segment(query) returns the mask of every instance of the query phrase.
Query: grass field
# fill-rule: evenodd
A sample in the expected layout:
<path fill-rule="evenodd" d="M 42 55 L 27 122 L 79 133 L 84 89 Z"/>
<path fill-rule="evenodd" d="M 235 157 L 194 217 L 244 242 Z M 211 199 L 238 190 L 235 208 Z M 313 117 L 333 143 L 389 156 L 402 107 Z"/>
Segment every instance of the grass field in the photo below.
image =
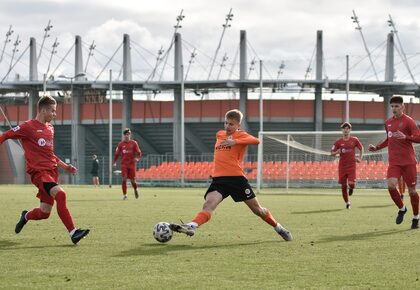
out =
<path fill-rule="evenodd" d="M 119 187 L 112 188 L 67 187 L 68 205 L 78 226 L 91 228 L 91 234 L 76 246 L 71 245 L 70 238 L 54 210 L 49 220 L 28 223 L 19 235 L 14 234 L 14 227 L 22 210 L 38 206 L 34 188 L 30 186 L 0 186 L 0 289 L 252 289 L 309 288 L 336 289 L 340 288 L 419 289 L 420 230 L 409 230 L 411 219 L 411 208 L 402 225 L 395 225 L 396 208 L 384 190 L 357 190 L 352 199 L 352 210 L 346 210 L 339 194 L 332 190 L 294 190 L 288 194 L 274 194 L 280 191 L 269 190 L 258 196 L 262 205 L 269 208 L 275 217 L 293 232 L 295 241 L 285 243 L 268 225 L 252 214 L 244 204 L 236 204 L 229 198 L 222 203 L 208 224 L 199 229 L 193 238 L 177 234 L 168 244 L 159 244 L 152 236 L 153 225 L 160 221 L 189 221 L 201 209 L 203 189 L 142 188 L 140 200 L 135 200 L 132 193 L 128 201 L 122 201 Z"/>

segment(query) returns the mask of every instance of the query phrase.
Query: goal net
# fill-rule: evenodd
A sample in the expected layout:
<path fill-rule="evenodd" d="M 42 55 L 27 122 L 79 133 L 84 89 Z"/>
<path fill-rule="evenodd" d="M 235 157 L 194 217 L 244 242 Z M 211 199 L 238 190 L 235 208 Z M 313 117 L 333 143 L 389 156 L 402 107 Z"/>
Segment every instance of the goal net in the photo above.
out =
<path fill-rule="evenodd" d="M 273 187 L 294 188 L 298 187 L 319 188 L 338 187 L 338 164 L 339 156 L 331 156 L 330 152 L 333 145 L 338 138 L 342 137 L 342 131 L 302 132 L 260 132 L 259 137 L 261 142 L 258 149 L 257 184 L 257 191 L 264 187 Z M 357 180 L 357 186 L 364 188 L 385 188 L 386 174 L 388 163 L 388 153 L 387 148 L 377 152 L 368 152 L 368 144 L 377 144 L 386 138 L 385 131 L 352 131 L 351 136 L 358 137 L 364 148 L 363 162 L 356 164 Z M 420 157 L 420 144 L 414 144 L 416 155 Z M 356 149 L 356 157 L 360 151 Z"/>

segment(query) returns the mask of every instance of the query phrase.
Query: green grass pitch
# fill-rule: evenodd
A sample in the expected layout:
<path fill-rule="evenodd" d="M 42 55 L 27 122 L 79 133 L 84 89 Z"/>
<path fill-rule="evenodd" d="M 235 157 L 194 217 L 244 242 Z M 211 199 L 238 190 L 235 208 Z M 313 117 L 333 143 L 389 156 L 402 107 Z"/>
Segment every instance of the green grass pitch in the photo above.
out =
<path fill-rule="evenodd" d="M 69 237 L 54 209 L 49 220 L 28 223 L 19 235 L 14 234 L 14 227 L 22 210 L 38 206 L 34 186 L 0 186 L 0 289 L 284 289 L 320 289 L 416 289 L 420 289 L 420 230 L 410 230 L 411 216 L 411 206 L 403 224 L 395 225 L 396 208 L 385 190 L 356 190 L 352 198 L 352 210 L 345 210 L 339 190 L 311 189 L 293 190 L 287 194 L 275 189 L 267 190 L 258 196 L 261 205 L 270 209 L 273 215 L 293 233 L 295 241 L 285 242 L 266 224 L 256 216 L 242 203 L 234 203 L 229 197 L 220 205 L 210 221 L 199 229 L 193 237 L 176 234 L 168 244 L 161 244 L 154 240 L 152 233 L 153 225 L 160 221 L 178 222 L 179 220 L 188 221 L 201 209 L 205 189 L 155 188 L 140 188 L 141 195 L 139 200 L 135 200 L 131 188 L 128 201 L 121 201 L 120 186 L 96 188 L 63 186 L 67 190 L 68 204 L 78 227 L 87 227 L 91 229 L 90 235 L 76 246 L 72 245 Z"/>

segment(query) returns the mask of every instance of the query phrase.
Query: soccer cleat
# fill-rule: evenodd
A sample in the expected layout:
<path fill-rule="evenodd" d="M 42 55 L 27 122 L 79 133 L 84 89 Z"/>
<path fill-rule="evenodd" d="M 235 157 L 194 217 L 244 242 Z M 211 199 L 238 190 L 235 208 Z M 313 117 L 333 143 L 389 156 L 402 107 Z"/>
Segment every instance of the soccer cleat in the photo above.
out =
<path fill-rule="evenodd" d="M 76 230 L 72 236 L 71 235 L 71 239 L 73 243 L 73 244 L 77 244 L 80 240 L 89 234 L 90 230 L 88 229 L 85 230 L 81 229 L 76 229 Z"/>
<path fill-rule="evenodd" d="M 25 217 L 25 216 L 28 211 L 27 210 L 23 210 L 25 211 L 22 211 L 20 218 L 18 222 L 15 227 L 15 232 L 16 234 L 20 233 L 23 228 L 27 222 L 26 218 Z"/>
<path fill-rule="evenodd" d="M 139 198 L 139 194 L 137 188 L 134 189 L 135 198 L 138 199 Z"/>
<path fill-rule="evenodd" d="M 347 203 L 346 205 L 346 209 L 350 209 L 351 206 L 350 203 Z"/>
<path fill-rule="evenodd" d="M 411 229 L 418 229 L 419 227 L 419 219 L 412 219 Z"/>
<path fill-rule="evenodd" d="M 352 196 L 353 192 L 353 188 L 350 188 L 349 191 L 349 196 Z"/>
<path fill-rule="evenodd" d="M 123 195 L 123 200 L 128 200 L 128 196 L 127 195 Z"/>
<path fill-rule="evenodd" d="M 286 229 L 282 227 L 280 230 L 276 230 L 277 233 L 286 241 L 292 241 L 293 239 L 293 237 L 291 233 Z"/>
<path fill-rule="evenodd" d="M 192 236 L 195 234 L 195 230 L 192 226 L 185 224 L 170 224 L 169 227 L 171 230 L 179 233 L 183 233 L 187 235 L 188 236 Z"/>
<path fill-rule="evenodd" d="M 406 207 L 404 211 L 400 210 L 398 212 L 396 219 L 396 224 L 401 224 L 403 222 L 404 216 L 407 212 L 407 208 Z"/>

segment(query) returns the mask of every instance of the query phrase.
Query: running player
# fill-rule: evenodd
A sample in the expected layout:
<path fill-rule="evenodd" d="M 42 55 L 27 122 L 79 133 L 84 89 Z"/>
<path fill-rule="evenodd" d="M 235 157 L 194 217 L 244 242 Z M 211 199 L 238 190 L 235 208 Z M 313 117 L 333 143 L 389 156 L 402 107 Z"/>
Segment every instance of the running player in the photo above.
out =
<path fill-rule="evenodd" d="M 389 162 L 387 175 L 388 183 L 388 189 L 392 199 L 399 209 L 396 219 L 396 224 L 401 224 L 407 211 L 407 209 L 402 200 L 397 188 L 398 186 L 398 179 L 402 176 L 407 186 L 413 211 L 413 216 L 411 228 L 416 230 L 419 226 L 419 196 L 416 191 L 417 175 L 416 166 L 417 162 L 412 142 L 419 138 L 420 132 L 414 120 L 410 117 L 404 114 L 404 109 L 403 98 L 399 96 L 393 96 L 390 100 L 393 116 L 385 121 L 385 129 L 388 137 L 382 142 L 376 145 L 369 144 L 369 151 L 377 151 L 388 146 Z"/>
<path fill-rule="evenodd" d="M 19 221 L 16 225 L 15 230 L 16 234 L 20 233 L 23 228 L 29 220 L 37 220 L 48 219 L 55 201 L 57 204 L 57 212 L 61 220 L 69 232 L 72 242 L 76 244 L 89 233 L 89 229 L 76 229 L 72 216 L 66 204 L 66 194 L 58 183 L 58 167 L 73 174 L 77 174 L 77 170 L 73 165 L 62 162 L 54 153 L 54 129 L 50 122 L 56 117 L 56 102 L 51 96 L 43 96 L 38 103 L 38 112 L 35 119 L 27 121 L 20 125 L 4 133 L 0 137 L 0 144 L 9 139 L 20 139 L 25 153 L 26 165 L 26 172 L 30 175 L 32 183 L 38 188 L 38 192 L 37 196 L 40 200 L 40 206 L 29 211 L 26 210 L 22 211 Z"/>
<path fill-rule="evenodd" d="M 138 191 L 138 186 L 135 179 L 136 171 L 136 162 L 138 162 L 142 154 L 137 142 L 131 139 L 131 130 L 127 127 L 123 132 L 123 140 L 118 145 L 116 149 L 113 162 L 113 166 L 116 167 L 116 163 L 120 155 L 122 155 L 120 165 L 121 165 L 122 185 L 123 196 L 123 200 L 127 200 L 127 178 L 130 179 L 132 186 L 134 190 L 136 200 L 139 196 Z"/>
<path fill-rule="evenodd" d="M 173 231 L 183 233 L 189 236 L 194 235 L 196 229 L 203 224 L 209 221 L 213 212 L 217 207 L 226 197 L 231 196 L 235 202 L 244 202 L 251 210 L 255 214 L 260 217 L 274 229 L 284 240 L 289 241 L 293 239 L 291 233 L 276 221 L 268 209 L 261 207 L 245 175 L 242 165 L 242 160 L 246 149 L 248 145 L 255 145 L 259 144 L 259 140 L 244 131 L 239 130 L 243 116 L 239 110 L 231 110 L 226 113 L 225 118 L 225 130 L 218 131 L 216 135 L 216 141 L 214 155 L 214 161 L 215 167 L 212 175 L 213 181 L 204 196 L 205 201 L 202 210 L 190 223 L 184 224 L 170 224 L 170 227 Z"/>
<path fill-rule="evenodd" d="M 339 176 L 338 183 L 341 184 L 342 196 L 346 204 L 346 208 L 350 210 L 350 205 L 349 196 L 351 196 L 355 187 L 356 173 L 356 162 L 359 163 L 361 162 L 363 155 L 363 147 L 358 138 L 350 135 L 352 127 L 349 122 L 344 122 L 341 126 L 343 137 L 339 138 L 334 144 L 331 150 L 331 155 L 334 156 L 339 154 Z M 359 157 L 355 157 L 356 149 L 359 149 Z M 349 190 L 347 190 L 349 186 Z"/>

